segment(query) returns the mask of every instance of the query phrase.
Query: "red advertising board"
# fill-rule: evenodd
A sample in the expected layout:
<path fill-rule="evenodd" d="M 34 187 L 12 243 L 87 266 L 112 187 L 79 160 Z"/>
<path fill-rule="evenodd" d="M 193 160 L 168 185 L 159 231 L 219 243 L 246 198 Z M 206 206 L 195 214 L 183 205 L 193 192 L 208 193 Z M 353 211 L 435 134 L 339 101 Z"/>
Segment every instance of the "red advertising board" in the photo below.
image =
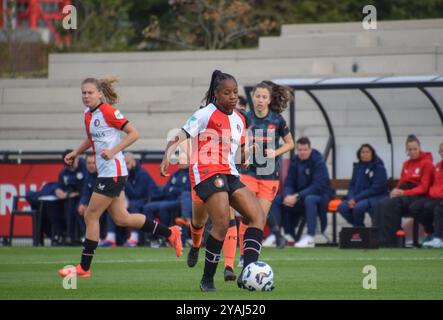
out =
<path fill-rule="evenodd" d="M 31 164 L 0 164 L 0 236 L 9 236 L 10 213 L 12 209 L 14 196 L 25 196 L 27 191 L 37 191 L 47 182 L 57 181 L 59 173 L 63 168 L 62 164 L 35 163 Z M 19 216 L 15 219 L 14 228 L 14 236 L 32 236 L 32 231 L 31 218 L 27 216 Z M 164 185 L 168 179 L 159 175 L 159 163 L 145 163 L 141 166 L 148 171 L 156 182 L 160 185 Z M 24 201 L 19 203 L 19 208 L 25 208 L 29 205 Z M 175 166 L 171 166 L 171 173 L 178 168 Z"/>

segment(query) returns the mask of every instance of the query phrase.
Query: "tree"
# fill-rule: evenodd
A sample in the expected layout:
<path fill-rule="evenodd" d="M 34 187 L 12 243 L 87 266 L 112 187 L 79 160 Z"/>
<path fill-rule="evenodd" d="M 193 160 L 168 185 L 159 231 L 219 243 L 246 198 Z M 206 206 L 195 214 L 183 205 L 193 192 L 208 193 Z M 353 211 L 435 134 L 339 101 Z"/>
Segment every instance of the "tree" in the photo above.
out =
<path fill-rule="evenodd" d="M 150 16 L 150 24 L 144 29 L 143 33 L 148 43 L 158 44 L 163 43 L 165 48 L 186 49 L 209 49 L 213 50 L 218 49 L 242 47 L 242 44 L 248 39 L 257 39 L 260 33 L 264 33 L 275 27 L 274 22 L 268 19 L 260 21 L 254 20 L 253 11 L 253 0 L 169 0 L 172 12 L 168 25 L 162 24 L 157 16 Z"/>
<path fill-rule="evenodd" d="M 88 52 L 113 51 L 125 51 L 130 49 L 131 40 L 134 34 L 134 30 L 130 21 L 128 13 L 131 8 L 134 4 L 129 1 L 121 0 L 74 0 L 72 4 L 76 7 L 78 16 L 77 20 L 78 24 L 78 29 L 74 30 L 64 30 L 61 25 L 61 21 L 57 27 L 61 34 L 69 32 L 72 36 L 72 44 L 68 47 L 60 49 L 67 51 L 84 51 Z"/>

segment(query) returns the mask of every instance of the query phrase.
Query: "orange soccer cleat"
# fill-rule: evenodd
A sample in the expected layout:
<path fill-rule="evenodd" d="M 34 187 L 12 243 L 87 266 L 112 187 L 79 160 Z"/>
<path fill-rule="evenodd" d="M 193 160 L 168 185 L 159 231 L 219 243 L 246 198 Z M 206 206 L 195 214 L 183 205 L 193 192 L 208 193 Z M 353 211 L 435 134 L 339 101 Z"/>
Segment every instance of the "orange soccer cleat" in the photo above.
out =
<path fill-rule="evenodd" d="M 171 234 L 168 238 L 169 241 L 174 248 L 176 253 L 176 256 L 179 257 L 182 255 L 182 247 L 181 232 L 181 228 L 178 226 L 176 225 L 169 228 L 171 230 Z"/>
<path fill-rule="evenodd" d="M 83 270 L 83 269 L 79 263 L 76 267 L 68 268 L 63 268 L 58 271 L 59 275 L 63 277 L 69 276 L 70 275 L 74 275 L 74 274 L 78 277 L 91 277 L 92 274 L 91 274 L 90 270 L 87 271 Z"/>

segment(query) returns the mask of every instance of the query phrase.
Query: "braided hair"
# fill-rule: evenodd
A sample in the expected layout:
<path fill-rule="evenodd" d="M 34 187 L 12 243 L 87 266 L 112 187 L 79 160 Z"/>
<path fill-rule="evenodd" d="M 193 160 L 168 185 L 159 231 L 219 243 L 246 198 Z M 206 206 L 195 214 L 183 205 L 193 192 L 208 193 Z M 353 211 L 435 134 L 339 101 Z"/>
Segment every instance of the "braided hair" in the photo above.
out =
<path fill-rule="evenodd" d="M 271 110 L 277 113 L 282 113 L 287 107 L 288 102 L 293 101 L 294 97 L 293 91 L 289 87 L 275 84 L 274 82 L 268 80 L 264 80 L 255 86 L 253 90 L 253 94 L 255 93 L 256 89 L 261 88 L 267 89 L 269 91 L 271 100 L 269 107 Z"/>
<path fill-rule="evenodd" d="M 215 92 L 222 81 L 227 80 L 233 80 L 237 85 L 237 82 L 235 78 L 231 75 L 226 73 L 224 73 L 219 70 L 214 70 L 212 74 L 209 88 L 205 95 L 206 105 L 211 104 L 209 103 L 214 103 L 216 99 L 215 96 Z"/>

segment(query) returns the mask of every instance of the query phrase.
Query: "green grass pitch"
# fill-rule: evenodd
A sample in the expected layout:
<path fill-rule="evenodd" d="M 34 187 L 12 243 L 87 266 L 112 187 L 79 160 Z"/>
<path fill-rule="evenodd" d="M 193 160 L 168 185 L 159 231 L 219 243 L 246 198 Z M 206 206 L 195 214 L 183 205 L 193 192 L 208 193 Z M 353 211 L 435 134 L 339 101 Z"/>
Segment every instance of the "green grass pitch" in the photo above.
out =
<path fill-rule="evenodd" d="M 204 250 L 200 250 L 200 260 L 195 268 L 188 268 L 186 264 L 186 255 L 189 249 L 186 248 L 182 257 L 176 258 L 172 250 L 167 248 L 156 249 L 146 248 L 99 248 L 96 252 L 91 270 L 94 275 L 90 278 L 78 278 L 77 289 L 67 290 L 63 288 L 63 279 L 57 274 L 57 270 L 65 265 L 77 263 L 82 248 L 15 248 L 1 247 L 0 252 L 0 299 L 160 299 L 164 300 L 209 299 L 231 300 L 236 299 L 409 299 L 443 299 L 443 250 L 411 249 L 348 250 L 326 247 L 311 249 L 286 248 L 282 250 L 263 248 L 261 260 L 268 262 L 274 270 L 276 290 L 269 292 L 250 292 L 238 289 L 234 282 L 224 283 L 222 276 L 223 261 L 220 263 L 215 282 L 218 292 L 214 293 L 202 293 L 198 288 L 203 268 Z M 362 269 L 367 265 L 372 265 L 376 267 L 377 289 L 363 289 L 364 274 Z"/>

